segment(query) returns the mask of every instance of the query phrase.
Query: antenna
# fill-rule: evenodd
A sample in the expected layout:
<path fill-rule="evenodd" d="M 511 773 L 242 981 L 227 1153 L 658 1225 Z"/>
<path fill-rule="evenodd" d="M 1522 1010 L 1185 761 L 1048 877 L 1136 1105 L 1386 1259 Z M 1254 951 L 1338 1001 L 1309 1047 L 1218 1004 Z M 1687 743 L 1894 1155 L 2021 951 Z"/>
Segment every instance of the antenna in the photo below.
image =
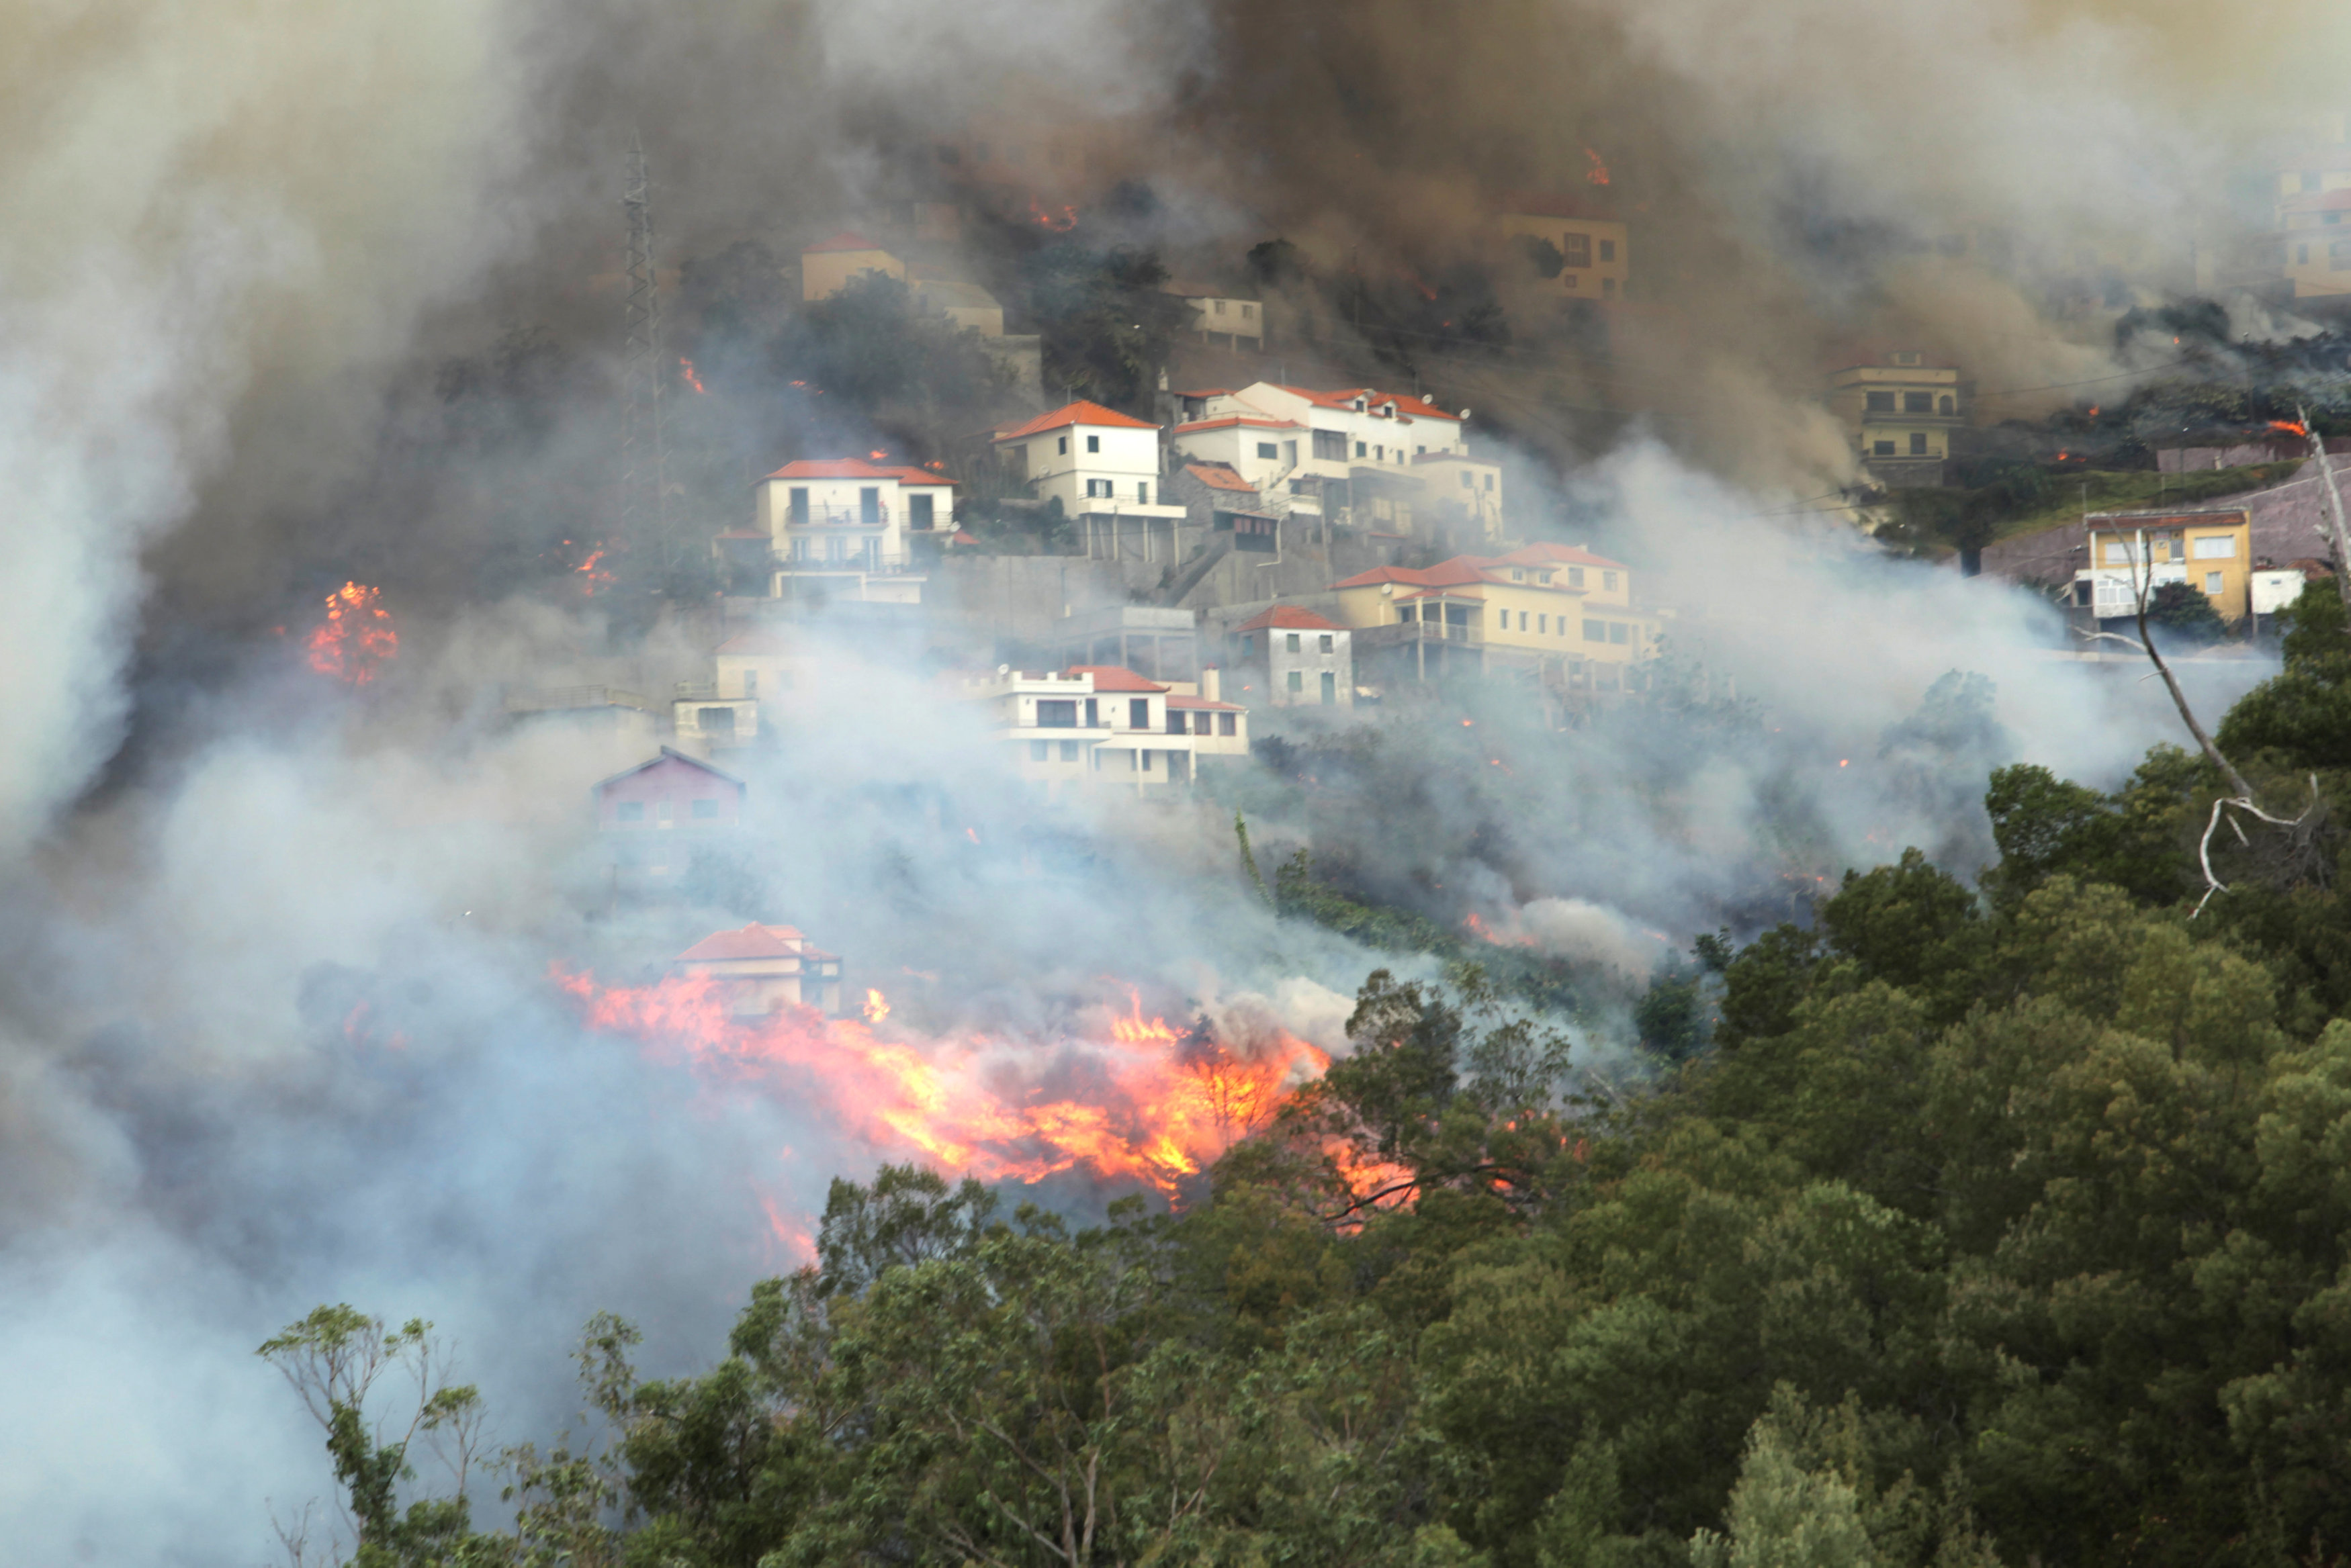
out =
<path fill-rule="evenodd" d="M 671 566 L 665 467 L 665 432 L 662 394 L 664 372 L 659 354 L 660 317 L 648 169 L 641 132 L 632 131 L 622 202 L 628 223 L 628 252 L 623 316 L 624 410 L 620 448 L 620 511 L 622 535 L 635 544 L 650 530 L 659 546 L 664 576 Z"/>

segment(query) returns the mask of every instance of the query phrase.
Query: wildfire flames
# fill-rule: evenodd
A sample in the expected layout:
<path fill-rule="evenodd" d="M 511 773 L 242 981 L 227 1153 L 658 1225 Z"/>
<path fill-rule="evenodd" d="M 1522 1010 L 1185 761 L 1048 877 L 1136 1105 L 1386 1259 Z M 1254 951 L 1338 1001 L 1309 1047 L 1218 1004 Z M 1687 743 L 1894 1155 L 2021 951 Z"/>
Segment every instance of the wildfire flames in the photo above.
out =
<path fill-rule="evenodd" d="M 2273 420 L 2268 422 L 2273 428 L 2296 436 L 2306 437 L 2309 433 L 2306 426 L 2301 422 L 2278 420 Z"/>
<path fill-rule="evenodd" d="M 1464 926 L 1471 934 L 1492 945 L 1532 948 L 1537 945 L 1534 938 L 1519 931 L 1498 931 L 1473 911 L 1465 918 Z"/>
<path fill-rule="evenodd" d="M 696 394 L 705 394 L 707 389 L 700 379 L 691 359 L 681 356 L 679 362 L 681 369 L 681 379 Z"/>
<path fill-rule="evenodd" d="M 1032 220 L 1050 232 L 1066 232 L 1074 228 L 1078 221 L 1078 209 L 1072 205 L 1064 205 L 1055 212 L 1042 206 L 1032 196 L 1028 202 Z"/>
<path fill-rule="evenodd" d="M 378 588 L 349 582 L 325 598 L 325 618 L 307 639 L 308 661 L 313 670 L 355 686 L 370 683 L 381 664 L 397 656 L 398 638 L 388 611 L 381 607 Z"/>
<path fill-rule="evenodd" d="M 808 1008 L 786 1007 L 760 1018 L 731 1016 L 724 983 L 705 976 L 672 977 L 645 987 L 601 989 L 590 975 L 556 971 L 553 978 L 582 1005 L 590 1026 L 635 1037 L 655 1059 L 682 1062 L 710 1083 L 803 1105 L 890 1158 L 918 1157 L 946 1171 L 1030 1182 L 1064 1171 L 1146 1183 L 1170 1197 L 1240 1137 L 1265 1125 L 1293 1084 L 1320 1074 L 1329 1062 L 1324 1053 L 1283 1033 L 1244 1054 L 1134 1012 L 1111 1023 L 1109 1041 L 1071 1040 L 1056 1057 L 1056 1075 L 1086 1084 L 1083 1098 L 1053 1095 L 1035 1072 L 1040 1054 L 980 1037 L 925 1039 L 887 1025 L 888 1005 L 878 992 L 869 992 L 864 1020 L 831 1020 Z"/>
<path fill-rule="evenodd" d="M 1611 183 L 1610 173 L 1604 161 L 1595 150 L 1586 147 L 1583 151 L 1588 162 L 1586 176 L 1587 182 L 1596 185 L 1605 186 Z"/>

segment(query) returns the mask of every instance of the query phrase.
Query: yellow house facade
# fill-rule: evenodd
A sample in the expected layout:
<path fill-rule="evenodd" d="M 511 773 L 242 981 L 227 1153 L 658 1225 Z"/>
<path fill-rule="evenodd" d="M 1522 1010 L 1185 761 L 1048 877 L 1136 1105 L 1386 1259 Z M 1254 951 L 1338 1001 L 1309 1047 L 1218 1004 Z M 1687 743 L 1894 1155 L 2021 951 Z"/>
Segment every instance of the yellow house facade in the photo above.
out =
<path fill-rule="evenodd" d="M 1950 455 L 1952 432 L 1965 422 L 1965 393 L 1958 367 L 1933 360 L 1921 349 L 1864 348 L 1832 356 L 1827 373 L 1827 405 L 1847 428 L 1859 461 L 1885 483 L 1939 483 L 1942 464 Z"/>
<path fill-rule="evenodd" d="M 1358 646 L 1414 647 L 1416 665 L 1426 670 L 1430 650 L 1447 659 L 1473 654 L 1481 666 L 1533 667 L 1550 682 L 1569 691 L 1615 691 L 1631 684 L 1627 672 L 1656 654 L 1664 626 L 1659 614 L 1635 605 L 1631 568 L 1578 546 L 1535 545 L 1499 557 L 1458 556 L 1428 568 L 1380 567 L 1332 585 L 1339 621 L 1359 633 Z"/>
<path fill-rule="evenodd" d="M 1518 193 L 1507 199 L 1499 221 L 1503 240 L 1511 244 L 1522 240 L 1545 242 L 1558 248 L 1563 262 L 1558 277 L 1549 281 L 1562 300 L 1611 300 L 1624 297 L 1631 279 L 1629 227 L 1603 197 L 1574 192 L 1550 194 Z"/>
<path fill-rule="evenodd" d="M 2194 511 L 2090 514 L 2085 522 L 2088 566 L 2076 571 L 2074 601 L 2104 619 L 2135 615 L 2137 588 L 2182 582 L 2204 594 L 2224 620 L 2236 621 L 2250 612 L 2252 571 L 2250 513 L 2239 508 Z"/>

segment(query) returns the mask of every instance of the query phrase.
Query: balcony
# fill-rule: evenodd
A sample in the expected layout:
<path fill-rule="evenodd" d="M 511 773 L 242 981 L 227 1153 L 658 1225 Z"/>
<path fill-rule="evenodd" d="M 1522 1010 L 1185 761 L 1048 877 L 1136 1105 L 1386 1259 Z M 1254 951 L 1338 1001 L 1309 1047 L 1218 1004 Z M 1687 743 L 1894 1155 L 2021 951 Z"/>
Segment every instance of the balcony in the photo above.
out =
<path fill-rule="evenodd" d="M 887 527 L 891 524 L 892 508 L 879 504 L 870 509 L 862 507 L 812 506 L 803 509 L 787 511 L 785 522 L 788 528 Z"/>

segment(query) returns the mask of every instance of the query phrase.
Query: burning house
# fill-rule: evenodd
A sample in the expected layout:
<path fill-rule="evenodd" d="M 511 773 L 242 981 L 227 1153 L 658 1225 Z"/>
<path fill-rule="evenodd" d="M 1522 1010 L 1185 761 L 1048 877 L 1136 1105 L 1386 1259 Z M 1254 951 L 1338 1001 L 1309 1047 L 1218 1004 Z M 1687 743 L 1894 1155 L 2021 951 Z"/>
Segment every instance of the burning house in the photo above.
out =
<path fill-rule="evenodd" d="M 808 1007 L 829 1015 L 841 1012 L 841 956 L 814 948 L 800 931 L 791 927 L 754 923 L 708 936 L 671 961 L 670 973 L 686 979 L 704 978 L 712 983 L 726 1013 L 735 1018 L 762 1017 L 787 1007 Z"/>

